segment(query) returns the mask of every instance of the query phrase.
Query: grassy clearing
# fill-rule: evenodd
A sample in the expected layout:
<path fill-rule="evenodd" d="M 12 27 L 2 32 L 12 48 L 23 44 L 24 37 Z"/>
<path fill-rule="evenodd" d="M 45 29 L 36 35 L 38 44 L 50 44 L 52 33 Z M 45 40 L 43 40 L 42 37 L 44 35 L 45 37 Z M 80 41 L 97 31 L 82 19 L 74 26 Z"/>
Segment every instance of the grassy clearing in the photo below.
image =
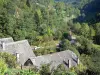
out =
<path fill-rule="evenodd" d="M 52 40 L 53 41 L 44 42 L 39 44 L 38 46 L 41 47 L 41 48 L 34 51 L 34 52 L 37 56 L 42 55 L 44 55 L 54 53 L 56 52 L 56 46 L 59 42 L 60 41 L 56 41 Z"/>

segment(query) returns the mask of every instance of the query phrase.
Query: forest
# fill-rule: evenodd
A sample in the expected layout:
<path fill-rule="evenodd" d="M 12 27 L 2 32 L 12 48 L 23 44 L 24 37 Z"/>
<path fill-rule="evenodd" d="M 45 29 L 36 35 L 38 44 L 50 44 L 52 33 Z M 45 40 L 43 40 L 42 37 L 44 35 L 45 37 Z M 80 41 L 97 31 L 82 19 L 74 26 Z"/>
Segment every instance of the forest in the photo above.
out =
<path fill-rule="evenodd" d="M 37 55 L 37 56 L 42 55 L 50 54 L 66 50 L 70 50 L 74 52 L 80 58 L 81 64 L 76 67 L 72 67 L 71 69 L 67 70 L 62 66 L 64 65 L 59 65 L 57 69 L 53 71 L 50 71 L 50 65 L 42 65 L 40 71 L 35 68 L 34 68 L 27 70 L 20 70 L 17 68 L 18 64 L 16 64 L 15 59 L 16 61 L 16 57 L 7 53 L 1 53 L 0 51 L 0 75 L 48 75 L 100 75 L 100 27 L 100 10 L 99 3 L 100 5 L 100 0 L 0 0 L 0 38 L 11 37 L 13 37 L 15 41 L 20 40 L 22 40 L 27 39 L 32 46 L 37 46 L 44 47 L 33 52 Z M 73 36 L 77 38 L 73 44 L 70 39 L 69 36 Z M 59 48 L 57 48 L 57 44 L 59 44 Z"/>

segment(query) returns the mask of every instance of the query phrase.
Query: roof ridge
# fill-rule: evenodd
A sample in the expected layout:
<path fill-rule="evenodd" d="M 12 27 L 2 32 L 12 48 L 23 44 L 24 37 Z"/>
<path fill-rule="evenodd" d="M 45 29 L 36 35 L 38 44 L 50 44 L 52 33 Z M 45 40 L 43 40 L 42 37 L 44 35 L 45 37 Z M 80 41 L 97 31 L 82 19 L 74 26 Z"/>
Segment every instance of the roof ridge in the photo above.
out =
<path fill-rule="evenodd" d="M 25 42 L 28 42 L 28 40 L 19 40 L 21 41 L 16 41 L 4 44 L 7 45 L 18 44 Z"/>
<path fill-rule="evenodd" d="M 67 52 L 72 52 L 71 50 L 60 51 L 60 52 L 52 53 L 52 54 L 41 55 L 36 57 L 47 56 L 47 55 L 54 55 L 54 54 L 57 54 L 58 55 L 60 53 L 68 51 Z M 74 53 L 74 52 L 73 52 Z"/>
<path fill-rule="evenodd" d="M 0 38 L 0 40 L 5 39 L 14 39 L 11 37 L 7 37 L 9 38 Z"/>

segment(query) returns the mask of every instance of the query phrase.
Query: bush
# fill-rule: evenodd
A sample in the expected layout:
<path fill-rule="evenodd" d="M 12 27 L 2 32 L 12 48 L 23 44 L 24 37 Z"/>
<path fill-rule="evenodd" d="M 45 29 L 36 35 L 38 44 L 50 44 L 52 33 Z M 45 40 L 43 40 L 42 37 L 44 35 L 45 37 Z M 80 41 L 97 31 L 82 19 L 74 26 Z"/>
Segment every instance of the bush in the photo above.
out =
<path fill-rule="evenodd" d="M 56 70 L 55 69 L 52 75 L 77 75 L 73 72 L 68 71 L 67 73 L 66 67 L 65 69 L 64 64 L 63 66 L 62 64 L 58 66 Z"/>
<path fill-rule="evenodd" d="M 25 71 L 21 71 L 16 74 L 23 75 L 40 75 L 38 74 L 37 74 L 34 72 L 30 70 L 23 70 Z"/>
<path fill-rule="evenodd" d="M 50 65 L 48 63 L 47 65 L 43 64 L 40 69 L 40 75 L 50 75 L 51 74 L 50 69 Z"/>
<path fill-rule="evenodd" d="M 3 59 L 0 59 L 0 75 L 4 75 L 5 71 L 6 73 L 7 67 L 7 66 Z"/>
<path fill-rule="evenodd" d="M 5 62 L 8 66 L 10 68 L 16 67 L 17 63 L 16 65 L 16 57 L 13 55 L 6 53 L 0 53 L 0 57 L 5 60 Z"/>
<path fill-rule="evenodd" d="M 8 72 L 7 70 L 6 74 L 11 75 L 40 75 L 40 74 L 33 71 L 29 69 L 30 70 L 26 70 L 14 69 L 8 69 Z"/>

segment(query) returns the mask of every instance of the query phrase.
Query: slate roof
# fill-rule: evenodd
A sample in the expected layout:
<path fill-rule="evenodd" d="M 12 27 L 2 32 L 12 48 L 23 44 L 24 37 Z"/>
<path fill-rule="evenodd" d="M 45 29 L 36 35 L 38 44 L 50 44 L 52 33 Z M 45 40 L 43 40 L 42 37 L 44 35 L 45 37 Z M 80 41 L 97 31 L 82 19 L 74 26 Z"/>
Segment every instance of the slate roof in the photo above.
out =
<path fill-rule="evenodd" d="M 5 43 L 13 42 L 13 38 L 11 37 L 7 38 L 0 38 L 0 50 L 4 49 L 2 48 L 2 44 Z"/>
<path fill-rule="evenodd" d="M 69 50 L 64 51 L 60 52 L 59 52 L 52 54 L 45 55 L 41 56 L 33 57 L 35 58 L 30 58 L 35 66 L 38 68 L 42 67 L 41 66 L 41 64 L 47 64 L 51 63 L 51 66 L 49 67 L 53 68 L 53 67 L 57 68 L 58 65 L 63 64 L 64 64 L 67 69 L 68 67 L 68 61 L 70 58 L 71 62 L 71 66 L 76 66 L 77 64 L 77 58 L 76 54 Z M 65 63 L 66 63 L 66 64 L 65 65 Z"/>
<path fill-rule="evenodd" d="M 13 38 L 11 37 L 7 38 L 2 38 L 0 39 L 0 43 L 4 42 L 5 43 L 13 42 Z"/>
<path fill-rule="evenodd" d="M 66 50 L 64 51 L 51 54 L 39 56 L 36 57 L 32 50 L 32 49 L 27 40 L 17 41 L 15 43 L 11 37 L 10 38 L 6 38 L 0 39 L 0 41 L 1 45 L 3 41 L 5 44 L 4 45 L 4 49 L 0 49 L 1 52 L 8 52 L 8 53 L 16 55 L 17 52 L 19 55 L 19 63 L 20 65 L 24 65 L 27 60 L 30 59 L 31 59 L 32 62 L 34 66 L 37 66 L 35 67 L 40 68 L 42 64 L 47 64 L 51 63 L 51 67 L 50 65 L 51 68 L 55 67 L 55 69 L 58 65 L 63 64 L 64 64 L 67 69 L 68 67 L 68 60 L 72 61 L 71 62 L 71 66 L 77 66 L 77 60 L 78 56 L 77 58 L 76 54 L 69 50 Z"/>
<path fill-rule="evenodd" d="M 6 52 L 16 55 L 17 52 L 19 55 L 19 63 L 23 65 L 24 65 L 25 62 L 31 57 L 35 57 L 35 55 L 32 50 L 27 40 L 21 40 L 23 41 L 19 41 L 7 43 L 5 45 L 5 50 L 2 50 L 2 52 Z"/>

